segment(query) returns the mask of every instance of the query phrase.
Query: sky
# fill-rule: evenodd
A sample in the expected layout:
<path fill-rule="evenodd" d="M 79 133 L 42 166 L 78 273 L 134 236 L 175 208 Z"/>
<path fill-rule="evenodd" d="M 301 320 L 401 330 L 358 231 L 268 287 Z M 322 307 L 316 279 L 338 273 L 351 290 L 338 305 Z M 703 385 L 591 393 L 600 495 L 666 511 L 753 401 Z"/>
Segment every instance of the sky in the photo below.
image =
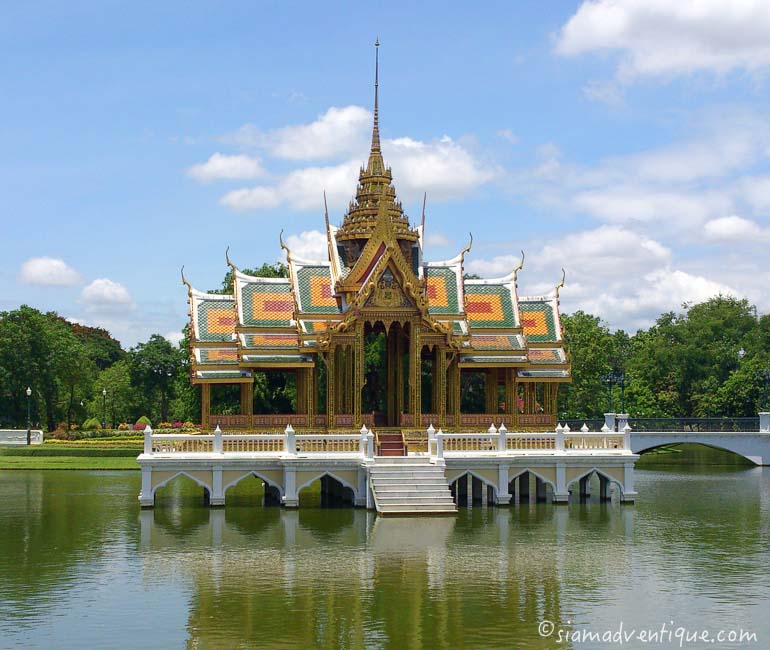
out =
<path fill-rule="evenodd" d="M 0 4 L 0 311 L 27 304 L 88 325 L 105 327 L 128 348 L 156 333 L 177 341 L 188 314 L 180 267 L 198 290 L 217 288 L 226 272 L 225 249 L 238 267 L 249 268 L 280 259 L 279 231 L 299 258 L 324 257 L 323 192 L 328 192 L 331 222 L 339 224 L 368 154 L 372 115 L 375 38 L 380 46 L 380 127 L 384 160 L 392 167 L 396 191 L 413 223 L 419 222 L 423 193 L 427 192 L 425 257 L 434 261 L 454 257 L 474 234 L 465 270 L 486 277 L 506 276 L 526 254 L 519 280 L 519 295 L 549 293 L 566 272 L 560 307 L 565 314 L 581 308 L 628 332 L 650 325 L 659 314 L 721 293 L 747 299 L 762 313 L 770 313 L 770 3 L 762 0 L 622 0 L 460 3 L 134 2 L 74 1 Z"/>

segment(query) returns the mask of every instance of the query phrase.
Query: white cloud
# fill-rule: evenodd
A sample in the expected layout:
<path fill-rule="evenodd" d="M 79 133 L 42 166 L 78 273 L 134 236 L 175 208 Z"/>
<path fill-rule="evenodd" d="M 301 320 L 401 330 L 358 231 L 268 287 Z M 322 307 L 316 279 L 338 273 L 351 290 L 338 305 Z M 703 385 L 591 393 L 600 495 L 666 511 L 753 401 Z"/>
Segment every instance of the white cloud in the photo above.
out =
<path fill-rule="evenodd" d="M 561 293 L 563 312 L 570 313 L 580 309 L 600 316 L 613 326 L 631 330 L 650 325 L 663 311 L 679 309 L 684 302 L 699 302 L 718 294 L 740 295 L 729 284 L 681 268 L 670 249 L 658 241 L 621 226 L 604 225 L 595 229 L 567 234 L 556 242 L 532 246 L 519 277 L 520 295 L 549 293 L 560 280 L 560 267 L 566 269 L 566 284 Z M 508 274 L 520 262 L 517 255 L 504 255 L 486 259 L 470 259 L 466 264 L 466 270 L 486 277 L 497 277 Z"/>
<path fill-rule="evenodd" d="M 611 81 L 609 82 L 592 80 L 586 83 L 582 89 L 584 96 L 591 101 L 603 103 L 609 106 L 620 106 L 623 102 L 623 95 L 617 83 Z"/>
<path fill-rule="evenodd" d="M 770 235 L 770 230 L 764 231 L 756 222 L 734 215 L 714 219 L 706 223 L 704 227 L 705 236 L 708 240 L 716 242 L 735 242 L 750 245 L 758 241 L 762 241 L 767 240 Z"/>
<path fill-rule="evenodd" d="M 556 52 L 568 57 L 601 50 L 614 50 L 621 53 L 617 73 L 619 79 L 628 80 L 644 75 L 679 76 L 704 71 L 721 75 L 736 70 L 752 72 L 770 65 L 770 3 L 760 0 L 590 0 L 584 2 L 561 30 L 556 40 Z"/>
<path fill-rule="evenodd" d="M 98 278 L 82 289 L 80 302 L 84 304 L 87 311 L 94 312 L 121 312 L 133 310 L 135 305 L 127 289 L 121 284 L 106 278 Z"/>
<path fill-rule="evenodd" d="M 428 230 L 425 237 L 425 244 L 428 246 L 432 246 L 441 247 L 448 246 L 450 242 L 449 238 L 441 232 L 439 232 Z"/>
<path fill-rule="evenodd" d="M 205 163 L 197 164 L 187 170 L 188 175 L 202 182 L 224 179 L 251 179 L 263 176 L 265 172 L 259 159 L 245 155 L 228 155 L 215 152 Z"/>
<path fill-rule="evenodd" d="M 393 140 L 388 140 L 383 143 L 383 154 L 393 169 L 394 183 L 401 198 L 408 201 L 418 199 L 425 191 L 433 201 L 440 201 L 462 197 L 499 175 L 500 171 L 496 166 L 485 164 L 464 147 L 446 135 L 438 140 L 428 143 L 404 137 Z"/>
<path fill-rule="evenodd" d="M 767 212 L 770 208 L 770 174 L 761 176 L 745 177 L 740 183 L 740 192 L 743 197 L 751 207 L 758 211 Z"/>
<path fill-rule="evenodd" d="M 286 239 L 286 243 L 292 255 L 298 258 L 311 261 L 328 261 L 328 246 L 326 234 L 316 230 L 302 231 L 299 235 L 289 235 Z"/>
<path fill-rule="evenodd" d="M 179 330 L 173 330 L 168 332 L 163 337 L 175 346 L 178 346 L 184 337 L 183 331 Z"/>
<path fill-rule="evenodd" d="M 418 201 L 426 191 L 432 201 L 439 201 L 462 197 L 499 175 L 498 167 L 485 165 L 468 150 L 445 135 L 439 140 L 428 143 L 406 138 L 383 141 L 383 155 L 393 170 L 394 182 L 399 198 L 404 201 Z M 357 158 L 337 165 L 304 167 L 290 172 L 275 184 L 238 189 L 225 194 L 219 202 L 236 211 L 270 209 L 286 204 L 297 210 L 323 210 L 323 192 L 326 192 L 330 208 L 344 208 L 354 195 L 362 160 Z M 365 147 L 361 152 L 363 161 L 367 155 Z"/>
<path fill-rule="evenodd" d="M 530 168 L 506 174 L 506 190 L 528 199 L 566 218 L 581 214 L 609 223 L 654 225 L 658 238 L 663 232 L 687 240 L 702 240 L 702 227 L 708 221 L 736 213 L 762 220 L 770 207 L 770 175 L 765 174 L 770 151 L 770 121 L 763 115 L 746 111 L 728 110 L 719 113 L 690 117 L 694 132 L 686 139 L 663 146 L 602 159 L 589 166 L 568 161 L 555 144 L 541 146 Z"/>
<path fill-rule="evenodd" d="M 732 205 L 731 199 L 716 192 L 699 193 L 683 191 L 663 191 L 653 188 L 637 185 L 623 187 L 605 187 L 576 193 L 572 198 L 573 205 L 580 211 L 605 221 L 614 223 L 641 222 L 667 222 L 669 226 L 688 228 L 712 216 L 728 211 Z"/>
<path fill-rule="evenodd" d="M 231 209 L 238 211 L 269 209 L 285 204 L 297 210 L 323 210 L 323 192 L 326 191 L 329 206 L 343 207 L 354 193 L 360 163 L 352 161 L 343 164 L 323 167 L 308 167 L 292 171 L 275 185 L 265 185 L 231 191 L 223 196 L 220 202 Z"/>
<path fill-rule="evenodd" d="M 502 129 L 497 132 L 498 137 L 506 141 L 510 144 L 515 145 L 519 143 L 519 138 L 514 132 L 509 129 Z"/>
<path fill-rule="evenodd" d="M 266 149 L 272 155 L 280 158 L 292 160 L 311 160 L 327 158 L 342 155 L 346 156 L 360 150 L 365 144 L 372 125 L 372 114 L 367 110 L 359 106 L 352 105 L 340 108 L 332 107 L 310 124 L 292 125 L 265 132 L 250 124 L 244 126 L 235 134 L 228 136 L 227 140 L 240 146 Z"/>
<path fill-rule="evenodd" d="M 46 286 L 74 286 L 82 283 L 83 279 L 80 274 L 61 259 L 46 257 L 38 257 L 26 260 L 22 265 L 19 275 L 19 281 L 25 284 L 32 284 Z"/>

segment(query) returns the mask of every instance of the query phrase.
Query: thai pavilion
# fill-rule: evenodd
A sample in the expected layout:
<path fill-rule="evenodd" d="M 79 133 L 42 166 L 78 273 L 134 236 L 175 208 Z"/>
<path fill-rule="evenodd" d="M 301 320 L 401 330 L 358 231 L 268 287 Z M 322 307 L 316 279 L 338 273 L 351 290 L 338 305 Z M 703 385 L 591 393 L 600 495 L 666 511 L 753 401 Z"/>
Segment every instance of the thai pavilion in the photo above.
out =
<path fill-rule="evenodd" d="M 493 279 L 466 279 L 463 264 L 470 245 L 449 261 L 425 261 L 424 212 L 420 225 L 412 226 L 398 199 L 391 170 L 385 165 L 380 145 L 377 77 L 375 73 L 374 121 L 368 162 L 360 172 L 355 194 L 338 226 L 332 225 L 326 209 L 327 260 L 300 260 L 280 239 L 288 260 L 288 278 L 255 277 L 242 272 L 227 258 L 233 274 L 232 295 L 204 293 L 189 286 L 191 383 L 201 386 L 202 424 L 204 431 L 218 424 L 231 429 L 282 430 L 287 424 L 320 432 L 360 428 L 363 424 L 413 438 L 431 424 L 446 430 L 483 427 L 502 422 L 511 430 L 552 429 L 556 424 L 558 384 L 570 381 L 570 366 L 564 350 L 559 312 L 559 285 L 548 295 L 522 297 L 517 294 L 517 277 L 524 260 L 505 277 Z M 254 373 L 277 373 L 296 385 L 294 413 L 253 414 Z M 211 392 L 224 383 L 240 385 L 240 415 L 212 415 Z M 484 391 L 473 412 L 463 412 L 464 395 L 472 385 Z M 366 358 L 378 358 L 385 367 L 367 371 Z"/>

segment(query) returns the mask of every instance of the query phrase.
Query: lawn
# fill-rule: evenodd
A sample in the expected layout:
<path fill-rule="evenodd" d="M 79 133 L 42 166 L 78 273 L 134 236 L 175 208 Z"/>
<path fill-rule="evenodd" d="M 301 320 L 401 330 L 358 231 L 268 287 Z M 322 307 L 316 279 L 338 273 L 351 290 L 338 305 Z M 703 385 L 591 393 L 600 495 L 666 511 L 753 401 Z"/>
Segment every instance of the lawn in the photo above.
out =
<path fill-rule="evenodd" d="M 0 470 L 19 469 L 57 469 L 80 470 L 102 469 L 109 470 L 135 470 L 140 469 L 135 459 L 142 450 L 140 446 L 129 443 L 120 446 L 92 441 L 87 444 L 69 443 L 45 443 L 39 446 L 0 447 Z"/>
<path fill-rule="evenodd" d="M 138 470 L 139 468 L 135 458 L 126 457 L 92 456 L 40 456 L 0 455 L 0 470 L 23 469 L 48 469 L 89 470 L 98 469 L 109 470 Z"/>

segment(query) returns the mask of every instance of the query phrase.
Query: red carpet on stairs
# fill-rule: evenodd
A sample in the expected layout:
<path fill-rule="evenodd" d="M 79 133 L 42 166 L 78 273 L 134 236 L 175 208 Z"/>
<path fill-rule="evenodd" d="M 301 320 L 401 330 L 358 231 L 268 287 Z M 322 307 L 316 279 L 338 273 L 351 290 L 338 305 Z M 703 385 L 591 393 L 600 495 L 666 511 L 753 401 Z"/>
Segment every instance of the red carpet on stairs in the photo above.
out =
<path fill-rule="evenodd" d="M 379 455 L 382 456 L 406 456 L 406 451 L 402 435 L 400 434 L 389 434 L 383 433 L 378 436 L 380 446 Z"/>

